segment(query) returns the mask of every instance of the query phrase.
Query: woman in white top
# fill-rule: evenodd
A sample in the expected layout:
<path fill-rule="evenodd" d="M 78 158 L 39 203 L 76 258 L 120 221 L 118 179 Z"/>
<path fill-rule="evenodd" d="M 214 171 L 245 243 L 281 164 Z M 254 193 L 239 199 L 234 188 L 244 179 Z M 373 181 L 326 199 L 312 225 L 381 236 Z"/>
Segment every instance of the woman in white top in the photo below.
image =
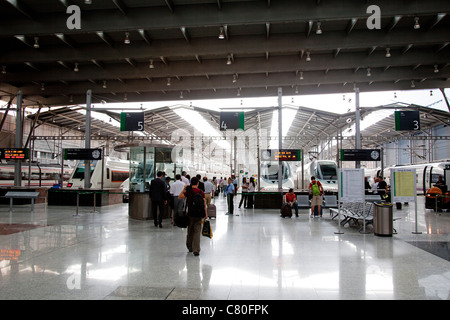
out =
<path fill-rule="evenodd" d="M 256 188 L 256 184 L 254 179 L 252 176 L 248 185 L 248 193 L 252 193 L 255 192 Z M 248 196 L 247 194 L 248 200 L 248 202 L 246 208 L 253 208 L 254 199 L 254 195 L 253 194 L 249 194 Z"/>

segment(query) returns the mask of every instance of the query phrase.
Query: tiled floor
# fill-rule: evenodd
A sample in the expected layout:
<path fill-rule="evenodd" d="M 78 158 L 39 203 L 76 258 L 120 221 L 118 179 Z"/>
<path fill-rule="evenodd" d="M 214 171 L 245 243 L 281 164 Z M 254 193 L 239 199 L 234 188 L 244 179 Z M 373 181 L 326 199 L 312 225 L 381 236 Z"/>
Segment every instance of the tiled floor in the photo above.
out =
<path fill-rule="evenodd" d="M 277 210 L 235 209 L 235 216 L 225 216 L 225 202 L 222 197 L 216 201 L 218 218 L 212 221 L 213 240 L 202 237 L 200 257 L 187 253 L 185 245 L 186 230 L 171 226 L 170 220 L 164 220 L 162 229 L 154 227 L 153 222 L 128 219 L 128 204 L 97 208 L 98 213 L 92 213 L 92 208 L 82 207 L 79 216 L 74 216 L 76 208 L 37 205 L 33 216 L 29 211 L 29 206 L 16 206 L 11 217 L 8 212 L 8 206 L 0 206 L 0 224 L 34 224 L 40 227 L 0 236 L 0 299 L 238 299 L 427 299 L 450 300 L 450 261 L 433 253 L 433 247 L 448 253 L 450 213 L 437 214 L 425 209 L 419 197 L 418 230 L 424 233 L 417 235 L 411 232 L 415 230 L 414 205 L 404 206 L 402 210 L 394 209 L 396 233 L 392 238 L 376 237 L 373 233 L 363 234 L 353 227 L 342 228 L 344 234 L 338 235 L 337 221 L 331 219 L 325 210 L 323 218 L 309 218 L 307 210 L 302 210 L 299 218 L 281 219 Z"/>

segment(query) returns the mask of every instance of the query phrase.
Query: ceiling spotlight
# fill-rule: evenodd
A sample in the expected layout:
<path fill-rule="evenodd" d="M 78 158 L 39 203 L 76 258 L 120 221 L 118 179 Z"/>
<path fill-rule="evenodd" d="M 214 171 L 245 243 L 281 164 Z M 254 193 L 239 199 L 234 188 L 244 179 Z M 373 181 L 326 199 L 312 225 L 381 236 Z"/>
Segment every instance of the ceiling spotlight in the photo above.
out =
<path fill-rule="evenodd" d="M 70 95 L 69 100 L 70 103 L 73 103 L 73 97 L 74 96 Z"/>
<path fill-rule="evenodd" d="M 295 94 L 298 94 L 299 92 L 297 85 L 295 88 Z"/>
<path fill-rule="evenodd" d="M 74 72 L 78 72 L 79 70 L 78 63 L 75 63 Z"/>
<path fill-rule="evenodd" d="M 303 80 L 304 79 L 302 70 L 300 73 L 300 80 Z"/>
<path fill-rule="evenodd" d="M 420 29 L 419 18 L 420 17 L 416 17 L 414 18 L 415 22 L 414 25 L 414 29 Z"/>
<path fill-rule="evenodd" d="M 371 69 L 369 68 L 367 68 L 367 77 L 370 77 L 371 75 Z"/>
<path fill-rule="evenodd" d="M 411 80 L 411 88 L 415 88 L 415 84 L 414 80 Z"/>
<path fill-rule="evenodd" d="M 220 30 L 218 38 L 221 39 L 225 39 L 224 28 L 222 27 L 220 27 Z"/>
<path fill-rule="evenodd" d="M 241 91 L 239 87 L 237 91 L 237 96 L 240 97 L 241 95 Z"/>
<path fill-rule="evenodd" d="M 385 56 L 386 58 L 390 58 L 391 57 L 390 48 L 386 48 L 386 52 Z"/>
<path fill-rule="evenodd" d="M 234 73 L 232 82 L 235 83 L 237 82 L 237 78 L 235 74 Z"/>
<path fill-rule="evenodd" d="M 154 68 L 153 59 L 150 59 L 150 63 L 149 68 L 152 69 Z"/>
<path fill-rule="evenodd" d="M 231 58 L 231 55 L 228 55 L 227 59 L 227 63 L 225 64 L 230 65 L 232 64 Z"/>
<path fill-rule="evenodd" d="M 434 65 L 434 73 L 439 73 L 438 65 Z"/>
<path fill-rule="evenodd" d="M 394 98 L 397 98 L 397 95 L 395 91 L 394 94 Z"/>
<path fill-rule="evenodd" d="M 125 32 L 125 35 L 124 44 L 130 44 L 129 33 L 130 32 Z"/>
<path fill-rule="evenodd" d="M 180 91 L 180 97 L 178 98 L 183 99 L 184 98 L 183 95 L 183 91 Z"/>
<path fill-rule="evenodd" d="M 167 78 L 167 86 L 171 86 L 171 78 L 169 78 L 171 77 Z"/>
<path fill-rule="evenodd" d="M 321 34 L 322 34 L 321 24 L 320 20 L 318 23 L 317 21 L 317 25 L 316 34 L 320 35 Z"/>
<path fill-rule="evenodd" d="M 6 74 L 6 66 L 2 66 L 2 71 L 1 72 L 2 74 Z"/>
<path fill-rule="evenodd" d="M 430 90 L 430 96 L 433 96 L 433 90 Z"/>
<path fill-rule="evenodd" d="M 105 90 L 107 87 L 107 82 L 105 81 L 103 81 L 103 86 L 102 86 Z"/>
<path fill-rule="evenodd" d="M 92 4 L 92 0 L 85 0 L 84 3 L 87 4 Z"/>
<path fill-rule="evenodd" d="M 41 83 L 41 91 L 45 91 L 45 84 L 43 83 Z"/>
<path fill-rule="evenodd" d="M 35 42 L 33 46 L 35 49 L 39 49 L 40 45 L 39 47 L 39 37 L 34 37 Z"/>
<path fill-rule="evenodd" d="M 310 51 L 306 52 L 306 61 L 309 61 L 307 62 L 311 61 L 310 52 L 308 52 Z"/>

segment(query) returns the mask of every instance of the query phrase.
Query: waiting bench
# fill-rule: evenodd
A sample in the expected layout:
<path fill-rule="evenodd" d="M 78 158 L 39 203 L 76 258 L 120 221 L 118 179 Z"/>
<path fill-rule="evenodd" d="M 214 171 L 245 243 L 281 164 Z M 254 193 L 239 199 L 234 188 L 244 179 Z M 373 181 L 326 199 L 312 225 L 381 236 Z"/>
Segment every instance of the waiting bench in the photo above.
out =
<path fill-rule="evenodd" d="M 341 204 L 340 212 L 344 217 L 341 223 L 343 226 L 351 221 L 358 223 L 359 220 L 365 220 L 366 225 L 369 224 L 373 224 L 374 204 L 371 202 L 360 203 L 356 202 L 347 202 Z M 333 219 L 339 214 L 339 210 L 335 208 L 330 208 L 330 214 L 334 214 Z"/>
<path fill-rule="evenodd" d="M 34 200 L 39 197 L 39 192 L 26 192 L 12 191 L 8 191 L 5 195 L 4 197 L 10 199 L 10 212 L 12 212 L 13 200 L 14 198 L 27 199 L 31 199 L 31 212 L 34 212 Z"/>

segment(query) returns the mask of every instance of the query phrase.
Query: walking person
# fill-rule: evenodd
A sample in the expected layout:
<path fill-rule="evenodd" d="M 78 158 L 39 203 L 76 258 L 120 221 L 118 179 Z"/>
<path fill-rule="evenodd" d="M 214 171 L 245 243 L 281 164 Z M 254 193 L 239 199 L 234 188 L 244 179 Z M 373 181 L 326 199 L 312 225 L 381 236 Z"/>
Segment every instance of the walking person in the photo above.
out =
<path fill-rule="evenodd" d="M 151 208 L 154 221 L 154 225 L 162 228 L 162 221 L 164 213 L 164 207 L 167 203 L 166 194 L 166 185 L 162 178 L 164 174 L 158 170 L 157 177 L 151 181 L 149 194 L 151 199 Z M 157 215 L 157 211 L 159 208 L 159 215 Z"/>
<path fill-rule="evenodd" d="M 173 224 L 176 219 L 176 217 L 181 215 L 183 214 L 183 210 L 184 200 L 178 198 L 179 194 L 184 190 L 185 184 L 182 180 L 181 174 L 177 174 L 175 178 L 176 178 L 176 180 L 171 186 L 170 191 L 171 195 L 173 198 L 173 210 L 174 210 L 172 218 L 172 222 Z"/>
<path fill-rule="evenodd" d="M 311 177 L 311 182 L 309 185 L 309 190 L 311 194 L 312 192 L 311 209 L 311 216 L 314 216 L 314 210 L 317 205 L 318 207 L 318 212 L 319 216 L 322 216 L 321 208 L 322 200 L 322 195 L 324 192 L 322 185 L 321 185 L 320 181 L 316 181 L 314 176 Z"/>
<path fill-rule="evenodd" d="M 207 219 L 207 211 L 206 204 L 204 200 L 204 192 L 198 188 L 199 181 L 196 176 L 191 179 L 191 186 L 185 186 L 183 190 L 179 195 L 179 199 L 183 199 L 187 198 L 188 210 L 187 214 L 189 219 L 186 242 L 186 245 L 189 251 L 189 252 L 193 252 L 196 257 L 200 254 L 200 240 L 202 228 L 202 219 Z"/>
<path fill-rule="evenodd" d="M 213 195 L 214 190 L 214 186 L 211 182 L 207 180 L 207 177 L 203 177 L 203 182 L 205 190 L 204 189 L 205 196 L 205 200 L 207 207 L 211 204 L 211 200 Z"/>

